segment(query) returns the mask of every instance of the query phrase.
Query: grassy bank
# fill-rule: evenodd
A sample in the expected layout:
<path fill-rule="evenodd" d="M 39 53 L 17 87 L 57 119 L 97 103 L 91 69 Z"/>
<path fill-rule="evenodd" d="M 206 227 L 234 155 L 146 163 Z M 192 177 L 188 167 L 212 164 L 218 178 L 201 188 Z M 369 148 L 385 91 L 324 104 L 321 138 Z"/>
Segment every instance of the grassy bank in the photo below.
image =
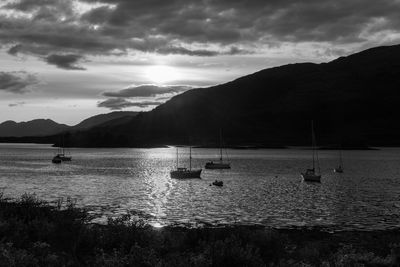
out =
<path fill-rule="evenodd" d="M 91 219 L 87 212 L 74 206 L 70 201 L 50 205 L 29 195 L 24 195 L 18 200 L 8 200 L 0 197 L 0 266 L 365 266 L 398 266 L 400 257 L 400 230 L 372 232 L 340 232 L 331 234 L 320 230 L 312 229 L 288 230 L 275 230 L 256 227 L 238 227 L 190 229 L 173 227 L 169 228 L 155 229 L 140 220 L 133 220 L 129 215 L 109 220 L 107 225 L 89 224 Z"/>

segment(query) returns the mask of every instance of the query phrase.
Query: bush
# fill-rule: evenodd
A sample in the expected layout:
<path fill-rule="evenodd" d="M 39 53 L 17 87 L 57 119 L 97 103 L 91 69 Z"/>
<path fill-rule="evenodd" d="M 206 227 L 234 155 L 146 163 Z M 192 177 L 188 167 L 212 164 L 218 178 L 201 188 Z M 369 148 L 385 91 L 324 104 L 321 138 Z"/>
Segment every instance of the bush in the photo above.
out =
<path fill-rule="evenodd" d="M 212 228 L 208 227 L 193 229 L 178 227 L 166 227 L 162 229 L 154 229 L 132 213 L 115 218 L 110 218 L 107 225 L 90 224 L 91 218 L 84 209 L 77 208 L 74 201 L 70 199 L 64 201 L 60 200 L 52 204 L 41 201 L 34 195 L 25 195 L 16 200 L 5 199 L 0 193 L 0 267 L 5 266 L 162 266 L 170 267 L 191 266 L 352 266 L 398 266 L 400 257 L 400 234 L 398 230 L 375 233 L 371 232 L 354 232 L 329 234 L 318 229 L 282 230 L 274 230 L 257 227 L 234 226 L 221 228 Z"/>

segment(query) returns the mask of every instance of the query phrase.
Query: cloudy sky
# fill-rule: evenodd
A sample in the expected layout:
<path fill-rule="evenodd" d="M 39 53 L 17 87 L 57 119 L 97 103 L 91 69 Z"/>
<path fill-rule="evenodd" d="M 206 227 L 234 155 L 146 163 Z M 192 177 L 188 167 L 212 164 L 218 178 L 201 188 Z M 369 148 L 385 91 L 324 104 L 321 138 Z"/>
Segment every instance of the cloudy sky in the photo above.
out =
<path fill-rule="evenodd" d="M 37 118 L 49 118 L 61 123 L 74 124 L 89 116 L 114 110 L 148 110 L 185 90 L 222 83 L 264 68 L 295 62 L 323 62 L 374 46 L 400 43 L 400 0 L 182 0 L 0 0 L 0 122 L 7 120 L 25 121 Z"/>

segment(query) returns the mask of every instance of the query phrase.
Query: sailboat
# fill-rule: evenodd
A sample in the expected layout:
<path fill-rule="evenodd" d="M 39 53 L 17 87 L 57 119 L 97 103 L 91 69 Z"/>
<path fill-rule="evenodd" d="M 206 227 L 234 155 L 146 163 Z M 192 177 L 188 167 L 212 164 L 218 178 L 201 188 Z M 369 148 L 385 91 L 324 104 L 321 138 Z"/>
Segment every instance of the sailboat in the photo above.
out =
<path fill-rule="evenodd" d="M 307 169 L 305 173 L 301 173 L 301 175 L 304 181 L 315 182 L 320 182 L 321 178 L 319 162 L 317 149 L 316 148 L 316 140 L 314 131 L 314 127 L 313 120 L 311 124 L 312 138 L 312 167 L 311 169 Z M 318 173 L 316 172 L 315 167 L 315 162 L 317 162 Z"/>
<path fill-rule="evenodd" d="M 344 172 L 343 167 L 342 152 L 341 147 L 339 150 L 339 163 L 338 167 L 334 168 L 334 172 L 338 173 L 342 173 Z"/>
<path fill-rule="evenodd" d="M 224 162 L 223 159 L 223 145 L 222 136 L 222 132 L 220 129 L 220 157 L 218 162 L 215 162 L 211 161 L 206 163 L 205 168 L 208 169 L 230 169 L 230 163 L 228 162 Z"/>
<path fill-rule="evenodd" d="M 60 149 L 60 153 L 56 155 L 63 161 L 71 161 L 72 159 L 72 157 L 70 156 L 66 156 L 65 149 L 66 148 L 61 147 Z"/>
<path fill-rule="evenodd" d="M 55 156 L 62 160 L 63 161 L 71 161 L 72 159 L 72 157 L 70 156 L 66 156 L 64 145 L 64 137 L 62 137 L 61 147 L 59 149 L 59 153 Z"/>
<path fill-rule="evenodd" d="M 191 160 L 192 162 L 191 149 L 193 148 L 189 147 L 189 169 L 185 168 L 179 167 L 179 154 L 178 147 L 176 147 L 176 168 L 175 170 L 171 170 L 170 173 L 171 178 L 181 179 L 200 178 L 202 177 L 200 177 L 202 170 L 203 169 L 193 169 L 192 171 L 192 167 Z"/>
<path fill-rule="evenodd" d="M 52 158 L 52 163 L 58 164 L 62 163 L 62 161 L 58 154 L 56 155 Z"/>

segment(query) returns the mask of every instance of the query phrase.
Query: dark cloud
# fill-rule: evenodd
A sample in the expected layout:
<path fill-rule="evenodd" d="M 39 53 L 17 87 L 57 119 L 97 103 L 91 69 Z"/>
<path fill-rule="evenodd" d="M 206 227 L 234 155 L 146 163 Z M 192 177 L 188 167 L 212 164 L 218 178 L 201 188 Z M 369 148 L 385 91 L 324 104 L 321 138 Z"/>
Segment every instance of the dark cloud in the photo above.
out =
<path fill-rule="evenodd" d="M 379 33 L 400 33 L 400 2 L 396 0 L 310 0 L 306 1 L 294 0 L 209 0 L 205 1 L 185 0 L 131 0 L 19 0 L 5 6 L 10 11 L 16 10 L 30 16 L 0 15 L 0 44 L 11 46 L 9 54 L 27 53 L 46 58 L 50 55 L 70 54 L 77 55 L 122 55 L 132 50 L 164 54 L 179 54 L 193 56 L 235 55 L 249 53 L 260 48 L 290 43 L 319 42 L 333 47 L 338 44 L 366 44 L 375 45 L 385 41 L 373 36 Z M 79 3 L 96 4 L 91 10 L 83 11 L 73 5 Z"/>
<path fill-rule="evenodd" d="M 27 73 L 28 72 L 19 71 L 21 72 L 0 72 L 0 90 L 18 94 L 21 94 L 29 92 L 31 88 L 39 83 L 39 81 L 35 75 Z"/>
<path fill-rule="evenodd" d="M 22 106 L 26 104 L 26 102 L 13 102 L 15 103 L 11 103 L 7 106 L 11 107 L 15 107 Z"/>
<path fill-rule="evenodd" d="M 14 56 L 18 54 L 20 51 L 22 47 L 22 45 L 20 44 L 16 44 L 18 45 L 15 45 L 8 49 L 10 50 L 6 51 L 11 55 L 15 55 Z"/>
<path fill-rule="evenodd" d="M 144 1 L 107 0 L 103 3 L 115 4 L 117 6 L 106 20 L 107 25 L 119 26 L 140 25 L 148 29 L 152 29 L 158 34 L 170 35 L 183 41 L 205 43 L 210 41 L 224 44 L 229 43 L 233 44 L 242 41 L 264 40 L 299 41 L 331 41 L 356 40 L 369 24 L 374 23 L 377 18 L 386 20 L 384 28 L 398 30 L 399 23 L 398 14 L 400 10 L 400 3 L 396 0 L 383 0 L 378 2 L 371 0 L 312 0 L 306 1 L 292 0 L 276 1 L 252 0 L 248 1 L 234 0 L 184 1 L 180 0 L 166 1 L 159 0 L 155 1 Z"/>
<path fill-rule="evenodd" d="M 3 8 L 11 10 L 15 10 L 24 12 L 28 12 L 33 15 L 33 20 L 47 19 L 58 20 L 64 18 L 66 16 L 70 17 L 74 15 L 73 5 L 73 1 L 69 0 L 18 0 L 20 1 L 15 1 L 5 5 Z"/>
<path fill-rule="evenodd" d="M 124 98 L 112 98 L 98 103 L 98 107 L 102 107 L 107 108 L 111 110 L 119 110 L 127 108 L 132 107 L 146 108 L 152 106 L 156 106 L 161 104 L 164 102 L 150 101 L 134 102 L 127 100 Z"/>
<path fill-rule="evenodd" d="M 85 69 L 77 65 L 78 63 L 82 58 L 82 56 L 73 54 L 69 54 L 63 55 L 52 54 L 52 55 L 47 56 L 45 60 L 49 64 L 57 66 L 59 68 L 70 70 L 85 70 Z"/>
<path fill-rule="evenodd" d="M 225 53 L 225 54 L 230 55 L 249 54 L 252 54 L 253 52 L 253 51 L 242 49 L 235 46 L 233 46 L 226 52 Z"/>
<path fill-rule="evenodd" d="M 174 94 L 181 93 L 190 89 L 192 88 L 188 86 L 168 86 L 146 85 L 140 85 L 142 86 L 131 87 L 115 92 L 107 92 L 103 93 L 104 96 L 109 97 L 129 98 L 138 97 L 154 97 L 159 95 L 170 94 Z"/>
<path fill-rule="evenodd" d="M 156 106 L 163 103 L 175 95 L 193 88 L 189 86 L 168 86 L 146 85 L 139 85 L 141 86 L 130 87 L 119 91 L 113 92 L 106 92 L 102 94 L 110 99 L 98 103 L 98 107 L 103 107 L 108 108 L 112 110 L 119 110 L 130 107 L 147 108 L 147 107 Z M 132 98 L 140 98 L 142 99 L 133 101 Z"/>
<path fill-rule="evenodd" d="M 216 51 L 206 50 L 190 50 L 186 48 L 177 46 L 179 47 L 163 47 L 156 50 L 158 53 L 163 54 L 176 54 L 194 56 L 215 56 L 219 54 L 220 53 Z"/>
<path fill-rule="evenodd" d="M 102 24 L 109 20 L 113 12 L 113 9 L 107 6 L 100 6 L 102 7 L 94 8 L 91 10 L 82 15 L 81 20 L 84 21 L 94 24 Z"/>

